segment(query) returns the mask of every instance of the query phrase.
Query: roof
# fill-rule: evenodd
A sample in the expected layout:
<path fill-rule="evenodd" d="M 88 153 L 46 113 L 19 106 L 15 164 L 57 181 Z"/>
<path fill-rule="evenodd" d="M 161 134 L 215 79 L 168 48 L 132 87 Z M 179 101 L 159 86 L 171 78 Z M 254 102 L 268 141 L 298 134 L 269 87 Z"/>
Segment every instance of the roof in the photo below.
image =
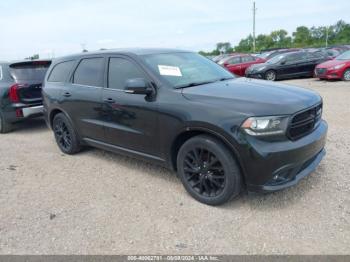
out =
<path fill-rule="evenodd" d="M 112 54 L 127 54 L 140 55 L 161 54 L 169 53 L 188 52 L 193 52 L 191 51 L 177 49 L 157 48 L 120 48 L 118 49 L 108 49 L 91 52 L 86 52 L 74 54 L 57 58 L 57 60 L 65 59 L 70 58 L 75 58 L 83 56 L 91 55 Z"/>

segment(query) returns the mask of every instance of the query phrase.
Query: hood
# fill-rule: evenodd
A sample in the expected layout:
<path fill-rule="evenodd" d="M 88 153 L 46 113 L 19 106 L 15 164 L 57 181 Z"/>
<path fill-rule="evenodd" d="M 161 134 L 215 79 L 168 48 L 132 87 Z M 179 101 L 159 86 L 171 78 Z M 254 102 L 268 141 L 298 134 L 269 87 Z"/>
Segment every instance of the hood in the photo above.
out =
<path fill-rule="evenodd" d="M 293 86 L 282 84 L 278 84 L 262 80 L 256 80 L 244 78 L 237 78 L 228 81 L 212 83 L 183 89 L 183 96 L 190 100 L 210 105 L 214 105 L 221 109 L 233 110 L 237 113 L 253 116 L 279 115 L 292 114 L 296 112 L 312 106 L 320 102 L 321 98 L 318 94 L 313 91 Z"/>
<path fill-rule="evenodd" d="M 317 66 L 316 68 L 330 68 L 335 66 L 338 65 L 346 63 L 350 63 L 350 60 L 339 60 L 333 59 L 335 60 L 330 60 L 325 62 L 318 65 Z"/>

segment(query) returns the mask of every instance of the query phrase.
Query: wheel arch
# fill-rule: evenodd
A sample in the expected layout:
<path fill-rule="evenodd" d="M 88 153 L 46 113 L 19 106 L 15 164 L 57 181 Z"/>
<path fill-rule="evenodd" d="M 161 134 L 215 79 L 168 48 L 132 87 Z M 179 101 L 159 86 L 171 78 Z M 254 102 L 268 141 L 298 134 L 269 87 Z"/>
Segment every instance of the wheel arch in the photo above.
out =
<path fill-rule="evenodd" d="M 217 132 L 210 129 L 199 127 L 192 128 L 187 128 L 178 134 L 173 141 L 171 145 L 170 158 L 171 163 L 171 167 L 175 172 L 177 169 L 177 162 L 176 164 L 178 152 L 182 145 L 187 141 L 193 137 L 200 135 L 207 135 L 217 139 L 222 142 L 233 155 L 236 160 L 242 174 L 243 183 L 245 181 L 245 177 L 246 173 L 241 159 L 238 151 L 232 143 L 223 135 Z"/>

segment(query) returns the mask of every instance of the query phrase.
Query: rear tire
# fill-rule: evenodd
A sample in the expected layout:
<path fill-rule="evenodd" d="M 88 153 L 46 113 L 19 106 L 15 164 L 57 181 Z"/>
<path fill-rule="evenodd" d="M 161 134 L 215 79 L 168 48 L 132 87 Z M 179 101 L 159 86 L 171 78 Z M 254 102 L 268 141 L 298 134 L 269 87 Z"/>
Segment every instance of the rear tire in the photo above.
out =
<path fill-rule="evenodd" d="M 220 141 L 210 136 L 204 135 L 200 135 L 190 139 L 183 144 L 178 153 L 177 160 L 177 166 L 178 174 L 185 188 L 190 195 L 198 201 L 208 205 L 221 205 L 240 194 L 241 188 L 241 173 L 231 151 L 227 149 L 225 145 Z"/>
<path fill-rule="evenodd" d="M 346 81 L 350 81 L 350 69 L 346 69 L 343 74 L 343 80 Z"/>
<path fill-rule="evenodd" d="M 271 81 L 275 81 L 277 77 L 277 75 L 275 71 L 273 70 L 268 70 L 265 74 L 265 80 Z"/>
<path fill-rule="evenodd" d="M 11 129 L 13 128 L 12 124 L 6 121 L 2 112 L 0 110 L 0 133 L 3 134 L 8 133 L 13 130 Z"/>
<path fill-rule="evenodd" d="M 54 117 L 53 122 L 53 129 L 56 141 L 57 144 L 63 153 L 72 155 L 78 153 L 81 149 L 78 136 L 77 135 L 70 121 L 63 113 L 59 113 Z"/>

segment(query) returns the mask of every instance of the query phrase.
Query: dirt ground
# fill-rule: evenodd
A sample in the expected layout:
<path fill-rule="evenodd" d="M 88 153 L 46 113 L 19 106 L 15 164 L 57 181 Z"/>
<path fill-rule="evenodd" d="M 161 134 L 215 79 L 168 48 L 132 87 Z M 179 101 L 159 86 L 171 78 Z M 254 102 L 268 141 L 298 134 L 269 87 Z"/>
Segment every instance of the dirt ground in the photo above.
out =
<path fill-rule="evenodd" d="M 43 120 L 33 120 L 20 125 L 15 132 L 0 136 L 0 254 L 350 254 L 350 83 L 320 81 L 313 79 L 303 79 L 283 82 L 317 90 L 324 98 L 324 116 L 329 125 L 326 157 L 316 171 L 293 188 L 267 195 L 248 195 L 244 193 L 237 199 L 221 207 L 211 207 L 198 203 L 187 194 L 175 175 L 165 169 L 132 159 L 95 149 L 89 149 L 75 156 L 66 156 L 61 153 L 55 143 L 52 132 L 47 129 Z"/>

